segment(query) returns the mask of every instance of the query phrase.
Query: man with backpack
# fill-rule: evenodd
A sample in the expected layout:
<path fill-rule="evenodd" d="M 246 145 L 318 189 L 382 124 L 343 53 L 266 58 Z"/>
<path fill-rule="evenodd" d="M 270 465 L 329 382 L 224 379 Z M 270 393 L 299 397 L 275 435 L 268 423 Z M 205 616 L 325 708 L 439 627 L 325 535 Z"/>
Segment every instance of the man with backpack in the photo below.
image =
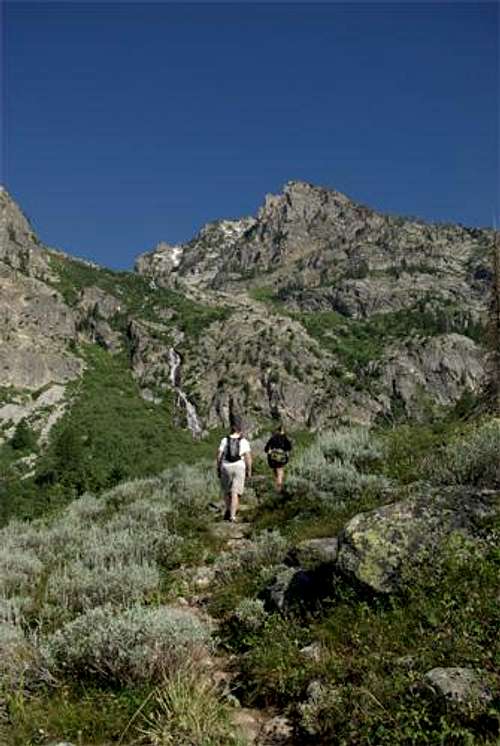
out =
<path fill-rule="evenodd" d="M 243 426 L 241 418 L 235 414 L 231 419 L 230 428 L 230 434 L 222 439 L 217 453 L 217 471 L 220 479 L 225 502 L 224 520 L 235 522 L 240 500 L 244 489 L 245 477 L 251 478 L 252 466 L 252 461 L 250 443 L 242 434 Z"/>

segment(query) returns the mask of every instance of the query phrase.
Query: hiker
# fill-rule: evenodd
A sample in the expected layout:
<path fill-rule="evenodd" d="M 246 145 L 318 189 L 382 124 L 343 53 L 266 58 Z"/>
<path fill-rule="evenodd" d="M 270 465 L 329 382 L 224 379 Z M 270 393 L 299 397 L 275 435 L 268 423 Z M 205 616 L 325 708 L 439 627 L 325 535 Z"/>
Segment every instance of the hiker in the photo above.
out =
<path fill-rule="evenodd" d="M 230 434 L 222 439 L 217 453 L 217 471 L 220 479 L 225 501 L 225 508 L 224 519 L 235 523 L 240 499 L 244 491 L 245 477 L 251 478 L 252 468 L 252 460 L 250 443 L 242 434 L 243 426 L 241 418 L 236 415 L 231 418 L 230 429 Z"/>
<path fill-rule="evenodd" d="M 289 454 L 292 449 L 292 444 L 285 432 L 283 425 L 280 425 L 272 435 L 268 441 L 264 449 L 267 454 L 268 464 L 273 472 L 276 490 L 281 492 L 283 488 L 284 476 L 284 469 L 289 459 Z"/>

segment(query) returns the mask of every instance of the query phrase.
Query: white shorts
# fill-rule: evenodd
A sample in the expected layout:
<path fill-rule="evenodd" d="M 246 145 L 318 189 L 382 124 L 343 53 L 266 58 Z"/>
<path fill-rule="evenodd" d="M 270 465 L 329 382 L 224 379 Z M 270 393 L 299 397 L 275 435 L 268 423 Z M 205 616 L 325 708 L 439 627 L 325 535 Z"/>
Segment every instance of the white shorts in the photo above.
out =
<path fill-rule="evenodd" d="M 234 496 L 243 494 L 246 470 L 245 463 L 242 459 L 236 462 L 229 462 L 223 461 L 221 465 L 221 482 L 223 494 Z"/>

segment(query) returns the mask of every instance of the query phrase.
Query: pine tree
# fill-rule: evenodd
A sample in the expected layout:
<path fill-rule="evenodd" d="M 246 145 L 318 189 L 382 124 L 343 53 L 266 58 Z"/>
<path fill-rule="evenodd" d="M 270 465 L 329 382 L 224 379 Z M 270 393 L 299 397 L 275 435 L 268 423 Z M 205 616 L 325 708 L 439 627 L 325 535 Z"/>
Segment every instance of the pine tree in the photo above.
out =
<path fill-rule="evenodd" d="M 10 443 L 13 449 L 21 451 L 33 450 L 36 446 L 37 441 L 34 433 L 27 423 L 25 419 L 22 419 L 17 425 Z"/>

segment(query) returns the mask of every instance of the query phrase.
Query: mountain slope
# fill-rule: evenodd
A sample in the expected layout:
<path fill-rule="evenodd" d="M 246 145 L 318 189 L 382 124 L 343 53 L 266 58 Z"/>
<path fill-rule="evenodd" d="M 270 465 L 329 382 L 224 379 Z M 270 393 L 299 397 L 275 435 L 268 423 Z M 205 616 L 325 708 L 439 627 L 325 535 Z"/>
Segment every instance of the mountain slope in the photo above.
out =
<path fill-rule="evenodd" d="M 161 455 L 170 439 L 157 441 L 149 432 L 157 420 L 138 404 L 139 399 L 163 414 L 168 432 L 199 437 L 227 424 L 231 410 L 244 411 L 251 432 L 268 427 L 270 418 L 282 418 L 290 428 L 316 428 L 344 421 L 368 423 L 440 415 L 465 397 L 475 397 L 485 381 L 484 327 L 492 281 L 488 255 L 493 232 L 456 226 L 438 226 L 379 214 L 335 191 L 290 181 L 281 194 L 268 196 L 255 217 L 210 223 L 185 246 L 162 245 L 137 259 L 137 272 L 114 272 L 42 245 L 23 214 L 5 190 L 0 193 L 0 435 L 3 439 L 2 464 L 21 464 L 19 475 L 37 477 L 39 465 L 68 427 L 73 429 L 83 380 L 96 380 L 105 368 L 95 362 L 110 356 L 126 377 L 132 375 L 134 383 L 129 424 L 125 426 L 114 410 L 116 399 L 104 397 L 98 406 L 111 408 L 105 418 L 110 443 L 118 439 L 112 427 L 140 428 Z M 30 427 L 40 453 L 13 452 L 10 443 L 18 427 Z M 90 460 L 92 434 L 85 431 L 79 443 Z M 143 463 L 161 463 L 156 457 Z"/>

